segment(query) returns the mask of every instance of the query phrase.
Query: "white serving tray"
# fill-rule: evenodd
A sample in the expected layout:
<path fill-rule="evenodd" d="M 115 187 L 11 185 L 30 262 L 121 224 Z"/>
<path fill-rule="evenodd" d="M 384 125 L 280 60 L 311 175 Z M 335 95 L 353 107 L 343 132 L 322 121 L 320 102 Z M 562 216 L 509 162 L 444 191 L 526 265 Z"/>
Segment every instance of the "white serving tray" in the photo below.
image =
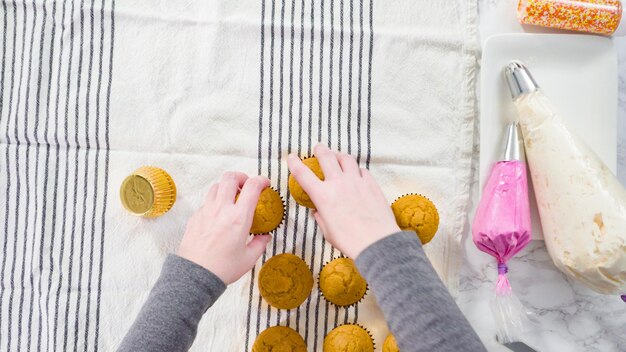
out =
<path fill-rule="evenodd" d="M 512 105 L 509 91 L 503 78 L 503 69 L 508 62 L 514 59 L 520 60 L 526 64 L 537 82 L 559 110 L 571 129 L 583 139 L 598 155 L 614 173 L 616 169 L 617 149 L 617 56 L 612 42 L 609 38 L 587 35 L 563 34 L 504 34 L 490 37 L 485 42 L 481 64 L 480 115 L 480 163 L 479 176 L 481 193 L 493 163 L 501 156 L 504 130 L 507 124 L 515 118 L 516 114 Z M 533 239 L 543 239 L 533 192 L 531 187 L 531 207 L 533 227 Z"/>

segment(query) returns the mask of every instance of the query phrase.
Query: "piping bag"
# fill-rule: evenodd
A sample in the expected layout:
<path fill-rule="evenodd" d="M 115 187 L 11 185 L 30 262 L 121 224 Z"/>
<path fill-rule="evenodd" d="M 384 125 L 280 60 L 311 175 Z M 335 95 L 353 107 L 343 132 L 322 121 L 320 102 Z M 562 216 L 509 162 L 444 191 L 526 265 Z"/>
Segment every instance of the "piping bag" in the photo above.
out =
<path fill-rule="evenodd" d="M 518 120 L 523 133 L 526 154 L 534 188 L 546 246 L 555 265 L 570 278 L 579 282 L 599 293 L 620 296 L 626 303 L 626 189 L 586 143 L 568 128 L 565 120 L 536 83 L 530 72 L 521 62 L 513 61 L 505 69 L 505 77 L 511 93 L 513 103 L 518 113 Z"/>
<path fill-rule="evenodd" d="M 485 186 L 474 219 L 472 229 L 473 240 L 478 249 L 494 257 L 497 262 L 498 274 L 495 290 L 495 296 L 490 305 L 497 326 L 496 337 L 502 343 L 508 343 L 522 340 L 521 336 L 527 329 L 527 314 L 518 298 L 513 293 L 507 275 L 508 270 L 507 262 L 531 241 L 531 224 L 528 191 L 527 173 L 524 158 L 524 148 L 518 123 L 512 123 L 507 128 L 504 156 L 492 166 L 491 173 Z"/>

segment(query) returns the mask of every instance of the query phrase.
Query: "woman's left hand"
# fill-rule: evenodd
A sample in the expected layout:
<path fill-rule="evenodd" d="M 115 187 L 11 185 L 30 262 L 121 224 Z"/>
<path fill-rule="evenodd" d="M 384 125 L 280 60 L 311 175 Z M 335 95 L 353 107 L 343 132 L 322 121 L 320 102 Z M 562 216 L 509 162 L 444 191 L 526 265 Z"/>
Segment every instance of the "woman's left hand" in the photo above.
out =
<path fill-rule="evenodd" d="M 236 281 L 253 267 L 271 239 L 271 235 L 257 235 L 250 240 L 249 233 L 257 203 L 261 192 L 269 186 L 269 180 L 263 176 L 250 177 L 240 172 L 226 172 L 222 177 L 219 183 L 213 185 L 207 194 L 204 204 L 189 220 L 177 254 L 182 257 L 198 264 L 215 274 L 227 285 Z"/>

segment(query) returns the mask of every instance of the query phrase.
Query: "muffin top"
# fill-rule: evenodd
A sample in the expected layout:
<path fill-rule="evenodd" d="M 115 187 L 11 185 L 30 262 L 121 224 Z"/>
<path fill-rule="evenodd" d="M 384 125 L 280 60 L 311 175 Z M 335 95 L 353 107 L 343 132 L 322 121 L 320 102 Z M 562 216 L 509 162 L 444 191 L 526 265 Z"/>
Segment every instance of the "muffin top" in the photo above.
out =
<path fill-rule="evenodd" d="M 352 259 L 346 258 L 337 258 L 325 265 L 320 273 L 319 282 L 320 289 L 325 298 L 332 303 L 339 306 L 348 306 L 357 303 L 365 294 L 367 290 L 367 281 L 361 276 Z"/>
<path fill-rule="evenodd" d="M 299 204 L 308 208 L 315 209 L 315 206 L 309 196 L 291 174 L 288 181 L 288 185 L 290 193 L 295 201 Z M 315 175 L 322 180 L 324 180 L 324 175 L 320 165 L 317 158 L 313 156 L 313 157 L 303 159 L 302 161 L 308 168 L 312 170 Z"/>
<path fill-rule="evenodd" d="M 309 295 L 313 286 L 313 278 L 312 273 L 306 263 L 300 258 L 292 254 L 280 254 L 271 258 L 264 264 L 259 273 L 258 285 L 261 296 L 273 307 L 281 309 L 292 309 L 298 307 Z"/>
<path fill-rule="evenodd" d="M 301 335 L 291 328 L 280 326 L 275 326 L 267 329 L 260 333 L 256 339 L 252 347 L 252 352 L 278 352 L 282 351 L 289 352 L 307 352 L 306 344 Z"/>
<path fill-rule="evenodd" d="M 410 230 L 416 232 L 423 245 L 430 242 L 435 235 L 439 225 L 439 214 L 434 204 L 427 198 L 423 196 L 414 194 L 410 194 L 398 198 L 391 206 L 398 225 L 402 230 Z"/>
<path fill-rule="evenodd" d="M 253 221 L 250 231 L 253 234 L 262 234 L 270 232 L 276 229 L 282 222 L 284 215 L 284 205 L 282 199 L 277 191 L 269 187 L 261 192 L 254 214 Z"/>
<path fill-rule="evenodd" d="M 363 328 L 357 325 L 349 324 L 342 325 L 334 329 L 325 337 L 323 347 L 323 352 L 374 352 L 374 343 L 372 338 L 368 332 Z"/>

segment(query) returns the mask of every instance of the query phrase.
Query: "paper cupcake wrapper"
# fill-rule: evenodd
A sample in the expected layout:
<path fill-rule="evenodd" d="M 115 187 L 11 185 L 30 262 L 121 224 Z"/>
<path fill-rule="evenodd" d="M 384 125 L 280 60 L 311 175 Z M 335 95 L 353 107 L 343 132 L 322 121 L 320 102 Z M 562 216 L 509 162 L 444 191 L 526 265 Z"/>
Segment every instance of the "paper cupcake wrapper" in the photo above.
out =
<path fill-rule="evenodd" d="M 360 299 L 354 303 L 353 303 L 349 305 L 339 305 L 334 303 L 325 296 L 322 290 L 320 285 L 321 281 L 321 270 L 317 277 L 318 289 L 318 290 L 321 295 L 325 300 L 334 305 L 340 307 L 347 309 L 351 307 L 353 307 L 359 304 L 367 295 L 369 291 L 369 285 L 366 280 L 366 287 L 365 291 Z M 336 259 L 343 258 L 349 258 L 342 254 L 339 257 L 332 259 L 328 261 L 323 265 L 322 270 L 331 262 Z"/>
<path fill-rule="evenodd" d="M 279 196 L 281 200 L 282 206 L 283 204 L 283 211 L 281 220 L 279 224 L 272 230 L 267 232 L 261 233 L 256 233 L 250 232 L 251 235 L 263 235 L 271 233 L 275 231 L 283 225 L 286 219 L 287 214 L 286 213 L 286 204 L 284 199 L 282 195 L 273 187 L 269 186 L 269 188 L 270 188 L 276 192 Z"/>
<path fill-rule="evenodd" d="M 154 200 L 151 208 L 146 212 L 142 214 L 135 214 L 150 218 L 158 217 L 164 214 L 171 209 L 176 200 L 177 191 L 176 190 L 176 186 L 171 176 L 165 171 L 157 167 L 149 166 L 143 166 L 136 170 L 133 174 L 144 178 L 151 184 L 154 195 Z"/>
<path fill-rule="evenodd" d="M 352 326 L 357 326 L 364 330 L 369 336 L 372 342 L 374 352 L 375 350 L 376 352 L 376 342 L 371 332 L 367 328 L 362 325 L 358 323 L 350 323 L 346 324 L 341 324 L 332 329 L 331 332 L 335 329 L 339 327 L 347 325 Z M 329 334 L 325 335 L 328 336 L 328 335 Z"/>
<path fill-rule="evenodd" d="M 391 205 L 393 205 L 395 202 L 404 197 L 407 196 L 413 195 L 420 196 L 430 201 L 434 206 L 434 202 L 431 199 L 427 197 L 422 194 L 416 193 L 406 193 L 408 194 L 404 194 L 398 197 L 393 201 Z M 435 207 L 436 209 L 436 206 Z"/>

